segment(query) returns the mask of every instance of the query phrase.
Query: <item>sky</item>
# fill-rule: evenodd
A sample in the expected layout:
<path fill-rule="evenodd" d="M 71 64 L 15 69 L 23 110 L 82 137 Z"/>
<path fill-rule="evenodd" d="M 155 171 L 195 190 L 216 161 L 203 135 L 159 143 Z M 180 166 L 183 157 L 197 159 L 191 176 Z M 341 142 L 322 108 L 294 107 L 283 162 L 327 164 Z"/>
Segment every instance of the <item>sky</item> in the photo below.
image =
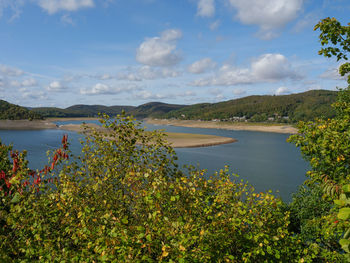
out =
<path fill-rule="evenodd" d="M 283 95 L 317 89 L 335 90 L 346 86 L 346 82 L 340 78 L 337 71 L 341 61 L 319 56 L 318 51 L 321 47 L 318 37 L 319 32 L 313 30 L 315 24 L 323 18 L 335 17 L 345 26 L 350 20 L 350 0 L 345 0 L 0 0 L 0 99 L 24 106 L 33 107 L 47 106 L 64 108 L 75 104 L 124 105 L 139 105 L 154 101 L 176 104 L 189 104 L 224 101 L 252 95 Z"/>

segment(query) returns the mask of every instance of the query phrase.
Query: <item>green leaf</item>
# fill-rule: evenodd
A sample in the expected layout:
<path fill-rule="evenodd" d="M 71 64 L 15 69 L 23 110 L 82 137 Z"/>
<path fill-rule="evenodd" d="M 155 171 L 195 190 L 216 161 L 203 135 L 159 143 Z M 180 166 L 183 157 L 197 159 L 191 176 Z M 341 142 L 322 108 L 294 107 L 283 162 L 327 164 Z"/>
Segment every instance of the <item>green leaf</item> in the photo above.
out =
<path fill-rule="evenodd" d="M 350 184 L 346 184 L 348 185 L 344 185 L 342 188 L 345 193 L 350 193 Z"/>
<path fill-rule="evenodd" d="M 340 239 L 339 244 L 341 245 L 342 249 L 348 253 L 349 253 L 349 249 L 350 241 L 349 239 Z"/>
<path fill-rule="evenodd" d="M 338 215 L 337 215 L 339 219 L 345 220 L 349 218 L 350 216 L 350 208 L 346 207 L 347 208 L 341 208 L 339 211 Z"/>
<path fill-rule="evenodd" d="M 18 193 L 16 193 L 13 198 L 12 197 L 11 203 L 18 203 L 20 200 L 20 194 Z"/>

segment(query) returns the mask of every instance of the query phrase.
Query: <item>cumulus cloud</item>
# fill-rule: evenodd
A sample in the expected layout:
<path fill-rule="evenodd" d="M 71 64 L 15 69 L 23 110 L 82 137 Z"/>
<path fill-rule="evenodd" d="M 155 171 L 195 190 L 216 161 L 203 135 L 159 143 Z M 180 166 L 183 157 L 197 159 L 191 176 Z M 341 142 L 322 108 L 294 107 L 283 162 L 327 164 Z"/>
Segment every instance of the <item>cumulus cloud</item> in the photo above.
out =
<path fill-rule="evenodd" d="M 28 79 L 26 79 L 22 81 L 17 80 L 13 80 L 9 82 L 9 85 L 13 87 L 29 87 L 36 86 L 38 84 L 36 80 L 32 78 Z"/>
<path fill-rule="evenodd" d="M 108 85 L 100 83 L 98 83 L 89 89 L 82 89 L 80 90 L 80 94 L 85 95 L 106 95 L 119 94 L 119 93 L 137 90 L 141 89 L 138 86 L 132 85 L 121 86 L 115 87 Z"/>
<path fill-rule="evenodd" d="M 154 94 L 148 91 L 143 90 L 139 92 L 135 94 L 134 94 L 133 98 L 135 99 L 150 100 L 155 100 L 164 99 L 168 97 L 167 95 L 159 94 Z"/>
<path fill-rule="evenodd" d="M 38 83 L 35 79 L 31 78 L 27 79 L 26 79 L 21 82 L 21 85 L 24 87 L 29 87 L 36 86 Z"/>
<path fill-rule="evenodd" d="M 280 87 L 276 89 L 275 94 L 276 95 L 285 95 L 290 93 L 290 90 L 286 87 Z"/>
<path fill-rule="evenodd" d="M 141 63 L 150 66 L 172 66 L 178 63 L 182 59 L 179 53 L 176 49 L 176 41 L 182 37 L 182 31 L 175 29 L 170 29 L 163 32 L 160 37 L 155 37 L 146 39 L 138 48 L 136 52 L 136 60 Z"/>
<path fill-rule="evenodd" d="M 257 79 L 269 81 L 273 81 L 280 80 L 288 78 L 295 79 L 299 78 L 298 74 L 293 70 L 292 71 L 291 66 L 286 57 L 280 54 L 265 54 L 252 63 L 252 72 Z"/>
<path fill-rule="evenodd" d="M 5 65 L 0 65 L 0 73 L 4 76 L 12 77 L 15 76 L 20 76 L 24 75 L 24 71 L 23 71 L 20 69 L 12 67 Z"/>
<path fill-rule="evenodd" d="M 170 68 L 156 68 L 149 66 L 145 65 L 137 68 L 132 68 L 127 71 L 128 72 L 122 72 L 118 73 L 117 78 L 121 80 L 138 81 L 140 81 L 144 79 L 149 80 L 159 79 L 164 78 L 172 78 L 180 76 L 182 74 L 178 71 Z"/>
<path fill-rule="evenodd" d="M 210 17 L 214 16 L 215 12 L 215 5 L 214 0 L 198 0 L 197 7 L 197 15 L 203 17 Z"/>
<path fill-rule="evenodd" d="M 62 83 L 58 81 L 54 81 L 52 82 L 48 85 L 47 90 L 53 92 L 61 92 L 67 89 L 67 87 L 62 84 Z"/>
<path fill-rule="evenodd" d="M 20 90 L 22 98 L 27 99 L 45 100 L 47 99 L 47 94 L 46 94 L 42 91 L 37 91 L 29 90 L 26 88 L 21 88 Z"/>
<path fill-rule="evenodd" d="M 202 59 L 197 61 L 192 64 L 188 67 L 188 71 L 194 74 L 199 74 L 205 72 L 210 69 L 214 68 L 216 65 L 216 64 L 212 59 L 208 58 L 204 58 Z"/>
<path fill-rule="evenodd" d="M 240 68 L 227 64 L 223 65 L 215 75 L 207 78 L 198 79 L 191 83 L 194 86 L 231 86 L 239 84 L 249 84 L 263 82 L 275 82 L 286 79 L 291 79 L 293 80 L 302 78 L 303 77 L 294 70 L 289 62 L 286 57 L 280 54 L 264 54 L 257 59 L 252 62 L 250 68 Z"/>
<path fill-rule="evenodd" d="M 94 7 L 94 1 L 92 0 L 38 0 L 38 5 L 50 14 L 53 14 L 62 11 L 76 11 L 83 8 L 89 8 Z"/>
<path fill-rule="evenodd" d="M 259 36 L 264 39 L 271 39 L 277 35 L 274 30 L 284 27 L 288 23 L 295 19 L 300 11 L 301 11 L 304 0 L 267 0 L 263 1 L 259 0 L 229 0 L 229 4 L 237 10 L 236 17 L 240 21 L 244 24 L 251 25 L 258 25 L 260 28 Z"/>

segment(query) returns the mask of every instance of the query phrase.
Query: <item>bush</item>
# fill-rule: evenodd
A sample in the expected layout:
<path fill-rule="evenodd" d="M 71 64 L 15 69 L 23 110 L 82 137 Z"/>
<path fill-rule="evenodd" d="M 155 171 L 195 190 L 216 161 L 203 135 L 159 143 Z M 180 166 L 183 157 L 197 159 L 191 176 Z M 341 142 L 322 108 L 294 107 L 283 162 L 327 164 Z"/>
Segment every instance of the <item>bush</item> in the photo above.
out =
<path fill-rule="evenodd" d="M 179 262 L 221 262 L 225 261 L 242 262 L 262 261 L 277 262 L 296 261 L 303 253 L 299 248 L 297 239 L 288 233 L 289 215 L 282 208 L 282 202 L 269 193 L 254 193 L 253 188 L 242 181 L 232 182 L 227 168 L 205 180 L 204 171 L 190 168 L 186 175 L 178 169 L 175 163 L 176 156 L 172 148 L 166 144 L 162 134 L 155 132 L 145 132 L 131 118 L 122 116 L 115 121 L 102 120 L 106 130 L 88 133 L 83 144 L 82 154 L 76 158 L 69 153 L 65 137 L 63 141 L 63 148 L 53 152 L 53 156 L 50 160 L 51 164 L 40 171 L 34 172 L 21 165 L 17 165 L 16 171 L 7 171 L 11 176 L 11 183 L 6 196 L 4 191 L 1 192 L 1 210 L 9 208 L 5 216 L 4 232 L 1 233 L 0 258 L 7 261 L 59 261 L 86 262 L 101 261 L 124 262 L 152 262 L 156 261 Z M 18 164 L 25 164 L 24 155 L 12 155 Z"/>

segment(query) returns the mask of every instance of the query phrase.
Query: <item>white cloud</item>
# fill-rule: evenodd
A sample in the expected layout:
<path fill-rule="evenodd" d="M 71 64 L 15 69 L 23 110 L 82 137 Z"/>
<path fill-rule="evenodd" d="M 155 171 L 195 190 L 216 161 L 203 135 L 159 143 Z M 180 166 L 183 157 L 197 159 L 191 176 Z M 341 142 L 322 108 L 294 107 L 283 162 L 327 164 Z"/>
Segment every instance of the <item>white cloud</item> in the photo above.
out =
<path fill-rule="evenodd" d="M 63 86 L 61 82 L 57 81 L 52 81 L 54 82 L 51 82 L 47 88 L 48 91 L 55 92 L 59 92 L 63 91 L 67 89 L 67 87 Z"/>
<path fill-rule="evenodd" d="M 143 90 L 134 95 L 133 97 L 134 99 L 151 100 L 155 100 L 164 99 L 168 97 L 167 95 L 158 94 L 154 94 L 148 91 Z"/>
<path fill-rule="evenodd" d="M 285 95 L 290 93 L 290 90 L 286 87 L 279 87 L 277 90 L 276 88 L 275 95 Z"/>
<path fill-rule="evenodd" d="M 299 75 L 291 68 L 291 64 L 288 61 L 286 57 L 280 54 L 264 54 L 258 59 L 252 63 L 252 72 L 258 80 L 275 81 L 284 79 L 289 78 L 294 79 L 298 79 Z"/>
<path fill-rule="evenodd" d="M 287 59 L 283 55 L 279 54 L 264 54 L 257 59 L 252 62 L 250 68 L 238 68 L 228 64 L 224 64 L 215 75 L 207 78 L 198 79 L 191 83 L 194 86 L 231 86 L 239 84 L 249 84 L 263 82 L 275 82 L 286 79 L 291 79 L 293 80 L 302 78 L 302 76 L 295 71 L 292 66 Z"/>
<path fill-rule="evenodd" d="M 260 32 L 258 35 L 262 38 L 267 39 L 271 39 L 277 35 L 273 30 L 282 28 L 288 23 L 295 19 L 298 15 L 298 13 L 302 10 L 303 0 L 263 0 L 265 1 L 257 0 L 229 0 L 229 2 L 237 11 L 236 17 L 244 24 L 251 25 L 258 25 L 260 28 Z"/>
<path fill-rule="evenodd" d="M 138 48 L 136 52 L 136 60 L 141 63 L 150 66 L 172 66 L 178 63 L 182 59 L 179 53 L 176 49 L 176 41 L 182 37 L 182 31 L 174 29 L 170 29 L 163 32 L 160 37 L 155 37 L 146 39 Z"/>
<path fill-rule="evenodd" d="M 172 78 L 180 76 L 181 73 L 173 69 L 169 68 L 156 68 L 149 66 L 145 65 L 137 68 L 131 68 L 126 72 L 122 72 L 118 73 L 118 79 L 123 80 L 136 81 L 140 81 L 144 79 L 149 80 L 159 79 L 164 78 Z"/>
<path fill-rule="evenodd" d="M 5 65 L 0 65 L 0 73 L 2 73 L 2 75 L 11 77 L 14 76 L 20 76 L 24 75 L 24 72 L 20 69 L 19 69 Z"/>
<path fill-rule="evenodd" d="M 176 29 L 170 29 L 163 31 L 161 34 L 161 39 L 166 42 L 174 41 L 179 39 L 182 38 L 182 32 L 180 30 Z"/>
<path fill-rule="evenodd" d="M 203 17 L 210 17 L 214 16 L 215 12 L 215 5 L 214 0 L 198 0 L 197 9 L 197 15 Z"/>
<path fill-rule="evenodd" d="M 112 87 L 112 86 L 100 83 L 98 83 L 89 89 L 82 89 L 80 90 L 80 94 L 85 95 L 98 95 L 119 94 L 119 93 L 137 90 L 141 89 L 138 86 L 134 85 L 129 85 L 116 87 Z"/>
<path fill-rule="evenodd" d="M 205 72 L 210 69 L 214 68 L 216 65 L 216 63 L 209 58 L 204 58 L 202 59 L 197 61 L 192 64 L 188 67 L 188 71 L 194 74 L 199 74 Z"/>
<path fill-rule="evenodd" d="M 62 11 L 76 11 L 83 8 L 89 8 L 94 7 L 94 1 L 92 0 L 38 0 L 38 5 L 50 14 L 53 14 Z"/>
<path fill-rule="evenodd" d="M 36 86 L 38 84 L 36 80 L 32 78 L 28 79 L 26 79 L 22 81 L 16 80 L 11 80 L 9 83 L 10 86 L 15 87 L 29 87 Z"/>
<path fill-rule="evenodd" d="M 20 90 L 22 98 L 27 99 L 44 100 L 48 99 L 47 98 L 47 95 L 42 91 L 30 91 L 26 88 L 21 88 Z"/>
<path fill-rule="evenodd" d="M 21 84 L 23 84 L 21 85 L 25 87 L 29 87 L 36 86 L 38 84 L 36 80 L 32 78 L 27 79 L 23 80 Z"/>
<path fill-rule="evenodd" d="M 215 30 L 219 28 L 217 27 L 219 27 L 221 23 L 220 20 L 215 20 L 217 21 L 212 22 L 209 27 L 210 29 L 210 30 L 214 31 Z"/>

